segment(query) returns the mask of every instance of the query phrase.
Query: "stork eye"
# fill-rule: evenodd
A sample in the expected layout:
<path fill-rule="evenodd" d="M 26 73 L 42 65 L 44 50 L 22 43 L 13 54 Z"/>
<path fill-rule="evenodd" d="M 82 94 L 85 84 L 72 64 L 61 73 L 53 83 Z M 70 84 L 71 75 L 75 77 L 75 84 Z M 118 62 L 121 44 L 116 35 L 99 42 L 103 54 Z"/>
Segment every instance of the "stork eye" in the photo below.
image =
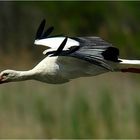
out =
<path fill-rule="evenodd" d="M 8 73 L 4 73 L 3 76 L 8 76 L 10 74 Z"/>

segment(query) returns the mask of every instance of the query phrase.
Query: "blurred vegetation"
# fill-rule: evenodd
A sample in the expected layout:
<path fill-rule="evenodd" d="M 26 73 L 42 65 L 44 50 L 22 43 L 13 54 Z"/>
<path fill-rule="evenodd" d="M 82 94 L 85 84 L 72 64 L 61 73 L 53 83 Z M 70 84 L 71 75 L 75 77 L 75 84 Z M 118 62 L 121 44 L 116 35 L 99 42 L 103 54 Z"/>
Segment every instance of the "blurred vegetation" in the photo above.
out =
<path fill-rule="evenodd" d="M 132 74 L 110 73 L 89 78 L 82 78 L 63 85 L 51 85 L 33 81 L 29 81 L 18 83 L 13 83 L 2 85 L 0 87 L 0 138 L 140 138 L 140 88 L 139 84 L 140 80 L 139 76 Z M 140 59 L 140 11 L 139 13 L 140 2 L 89 2 L 73 2 L 75 1 L 57 2 L 8 2 L 0 2 L 0 61 L 1 59 L 0 68 L 2 70 L 8 68 L 21 70 L 25 70 L 31 68 L 44 57 L 42 54 L 43 47 L 33 47 L 34 40 L 36 31 L 42 19 L 47 19 L 47 27 L 53 25 L 55 28 L 54 34 L 63 34 L 69 36 L 99 36 L 120 49 L 120 54 L 122 58 L 136 59 Z"/>

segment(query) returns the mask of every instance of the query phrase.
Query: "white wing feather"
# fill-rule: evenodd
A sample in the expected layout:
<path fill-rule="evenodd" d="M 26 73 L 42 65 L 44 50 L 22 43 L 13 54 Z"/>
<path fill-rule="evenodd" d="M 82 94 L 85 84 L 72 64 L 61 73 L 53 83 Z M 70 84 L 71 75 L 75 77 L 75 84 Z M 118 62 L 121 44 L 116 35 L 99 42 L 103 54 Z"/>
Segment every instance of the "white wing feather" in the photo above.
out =
<path fill-rule="evenodd" d="M 34 44 L 36 45 L 40 45 L 48 47 L 49 48 L 42 53 L 45 54 L 50 51 L 54 51 L 58 49 L 58 48 L 65 38 L 66 37 L 54 37 L 50 38 L 43 39 L 37 40 L 35 40 Z M 63 50 L 67 50 L 72 46 L 79 46 L 80 45 L 78 41 L 74 40 L 75 39 L 68 38 L 67 42 Z"/>

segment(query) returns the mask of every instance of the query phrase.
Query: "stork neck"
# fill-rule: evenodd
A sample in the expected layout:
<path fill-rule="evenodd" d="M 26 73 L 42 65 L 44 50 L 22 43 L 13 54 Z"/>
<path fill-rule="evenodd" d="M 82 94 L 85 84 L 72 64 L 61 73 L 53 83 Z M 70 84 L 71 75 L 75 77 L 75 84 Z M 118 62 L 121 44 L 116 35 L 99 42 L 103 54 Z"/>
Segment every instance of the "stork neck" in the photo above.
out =
<path fill-rule="evenodd" d="M 24 80 L 28 80 L 33 79 L 33 78 L 35 74 L 33 70 L 29 70 L 27 71 L 16 71 L 19 75 L 17 80 L 21 81 Z"/>

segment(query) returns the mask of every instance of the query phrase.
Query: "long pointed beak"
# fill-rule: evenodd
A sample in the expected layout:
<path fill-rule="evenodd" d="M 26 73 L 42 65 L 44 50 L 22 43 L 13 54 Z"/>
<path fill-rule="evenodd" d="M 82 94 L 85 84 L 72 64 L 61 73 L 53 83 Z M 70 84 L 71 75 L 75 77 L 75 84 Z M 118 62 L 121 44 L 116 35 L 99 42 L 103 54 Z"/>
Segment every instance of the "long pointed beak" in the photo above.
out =
<path fill-rule="evenodd" d="M 1 75 L 0 78 L 0 84 L 4 83 L 3 82 L 2 79 L 3 79 Z"/>
<path fill-rule="evenodd" d="M 4 81 L 2 76 L 0 76 L 0 84 L 7 83 L 7 81 Z"/>

